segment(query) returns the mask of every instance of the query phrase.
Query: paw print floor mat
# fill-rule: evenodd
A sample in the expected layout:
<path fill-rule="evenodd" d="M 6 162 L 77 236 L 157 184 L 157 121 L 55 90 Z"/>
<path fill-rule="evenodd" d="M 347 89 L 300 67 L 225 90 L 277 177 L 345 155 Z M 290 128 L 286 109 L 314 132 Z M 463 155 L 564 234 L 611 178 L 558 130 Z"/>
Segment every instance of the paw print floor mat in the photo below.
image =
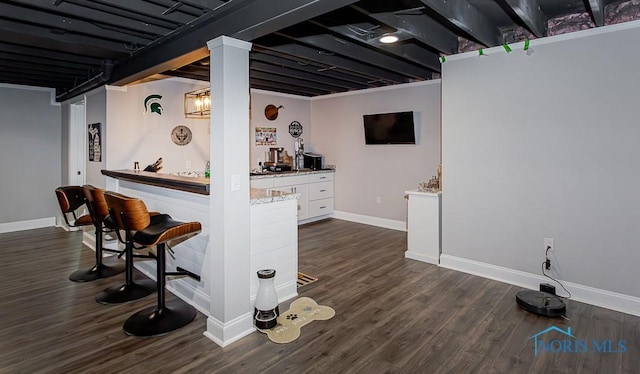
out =
<path fill-rule="evenodd" d="M 302 297 L 293 301 L 290 306 L 290 309 L 280 314 L 277 319 L 277 325 L 270 329 L 265 330 L 259 329 L 258 331 L 266 334 L 271 341 L 282 344 L 291 342 L 297 339 L 300 335 L 302 327 L 315 320 L 328 320 L 335 316 L 335 310 L 330 307 L 317 304 L 313 299 L 306 297 Z"/>

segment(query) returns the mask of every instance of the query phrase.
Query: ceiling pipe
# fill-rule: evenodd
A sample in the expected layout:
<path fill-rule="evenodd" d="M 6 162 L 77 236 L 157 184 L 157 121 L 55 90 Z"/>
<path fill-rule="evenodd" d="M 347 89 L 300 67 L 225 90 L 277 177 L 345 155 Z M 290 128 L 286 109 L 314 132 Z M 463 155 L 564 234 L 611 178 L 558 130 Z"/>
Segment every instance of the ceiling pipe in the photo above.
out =
<path fill-rule="evenodd" d="M 110 80 L 114 67 L 114 62 L 111 60 L 103 60 L 101 64 L 101 72 L 93 77 L 82 83 L 56 96 L 56 101 L 64 101 L 82 93 L 83 93 L 102 85 Z"/>

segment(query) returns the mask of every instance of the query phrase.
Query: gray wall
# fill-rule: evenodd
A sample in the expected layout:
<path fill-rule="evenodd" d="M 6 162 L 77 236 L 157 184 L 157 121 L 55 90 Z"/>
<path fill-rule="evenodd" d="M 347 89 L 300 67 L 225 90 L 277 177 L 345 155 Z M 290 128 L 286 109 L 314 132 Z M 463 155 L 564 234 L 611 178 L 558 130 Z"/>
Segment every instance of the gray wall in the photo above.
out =
<path fill-rule="evenodd" d="M 325 163 L 336 165 L 335 194 L 335 210 L 391 220 L 406 221 L 406 201 L 403 197 L 405 190 L 416 189 L 420 182 L 426 181 L 436 174 L 440 158 L 440 81 L 436 80 L 426 83 L 402 85 L 380 90 L 366 90 L 345 94 L 314 98 L 311 103 L 311 127 L 306 136 L 312 140 L 308 145 L 313 151 L 325 155 Z M 365 145 L 363 115 L 399 111 L 415 111 L 417 145 Z M 380 195 L 380 205 L 375 201 Z"/>
<path fill-rule="evenodd" d="M 0 175 L 0 224 L 28 220 L 55 217 L 59 210 L 54 191 L 61 183 L 61 114 L 60 105 L 51 105 L 51 92 L 40 89 L 17 88 L 3 84 L 0 88 L 0 128 L 2 132 L 0 139 Z"/>
<path fill-rule="evenodd" d="M 555 37 L 531 43 L 534 53 L 529 57 L 516 45 L 512 54 L 492 48 L 488 57 L 478 57 L 477 53 L 449 58 L 443 66 L 442 92 L 443 164 L 443 254 L 459 257 L 539 275 L 544 254 L 543 238 L 554 237 L 556 250 L 552 265 L 561 279 L 583 285 L 633 296 L 640 296 L 640 273 L 636 270 L 640 261 L 638 218 L 640 203 L 638 162 L 640 158 L 638 112 L 640 51 L 633 47 L 640 38 L 640 29 L 630 29 L 607 33 L 582 32 L 573 36 L 590 35 L 575 39 Z"/>

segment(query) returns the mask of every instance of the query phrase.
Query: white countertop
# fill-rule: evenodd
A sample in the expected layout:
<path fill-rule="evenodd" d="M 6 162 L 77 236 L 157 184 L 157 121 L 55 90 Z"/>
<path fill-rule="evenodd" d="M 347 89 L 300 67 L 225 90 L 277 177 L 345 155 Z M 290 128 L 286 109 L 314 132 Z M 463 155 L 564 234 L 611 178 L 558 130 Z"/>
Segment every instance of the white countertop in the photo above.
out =
<path fill-rule="evenodd" d="M 305 169 L 295 171 L 274 172 L 256 173 L 251 173 L 250 179 L 258 179 L 274 177 L 284 177 L 302 175 L 316 174 L 327 173 L 334 173 L 336 169 L 325 169 L 317 170 Z"/>
<path fill-rule="evenodd" d="M 250 205 L 254 205 L 270 203 L 280 201 L 295 199 L 299 198 L 300 194 L 296 193 L 285 192 L 276 190 L 266 189 L 250 188 Z"/>
<path fill-rule="evenodd" d="M 417 189 L 415 190 L 409 190 L 405 191 L 405 194 L 410 195 L 428 196 L 432 196 L 436 197 L 441 195 L 442 193 L 442 191 L 434 192 L 424 192 L 418 191 Z"/>

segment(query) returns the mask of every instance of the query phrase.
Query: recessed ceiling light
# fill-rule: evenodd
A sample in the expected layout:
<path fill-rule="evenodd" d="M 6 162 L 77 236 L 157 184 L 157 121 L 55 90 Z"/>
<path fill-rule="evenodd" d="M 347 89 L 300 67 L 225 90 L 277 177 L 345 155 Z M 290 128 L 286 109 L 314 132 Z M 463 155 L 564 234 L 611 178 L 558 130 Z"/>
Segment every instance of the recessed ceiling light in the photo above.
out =
<path fill-rule="evenodd" d="M 388 44 L 394 43 L 398 41 L 399 39 L 397 36 L 393 35 L 383 35 L 379 40 L 381 43 Z"/>

